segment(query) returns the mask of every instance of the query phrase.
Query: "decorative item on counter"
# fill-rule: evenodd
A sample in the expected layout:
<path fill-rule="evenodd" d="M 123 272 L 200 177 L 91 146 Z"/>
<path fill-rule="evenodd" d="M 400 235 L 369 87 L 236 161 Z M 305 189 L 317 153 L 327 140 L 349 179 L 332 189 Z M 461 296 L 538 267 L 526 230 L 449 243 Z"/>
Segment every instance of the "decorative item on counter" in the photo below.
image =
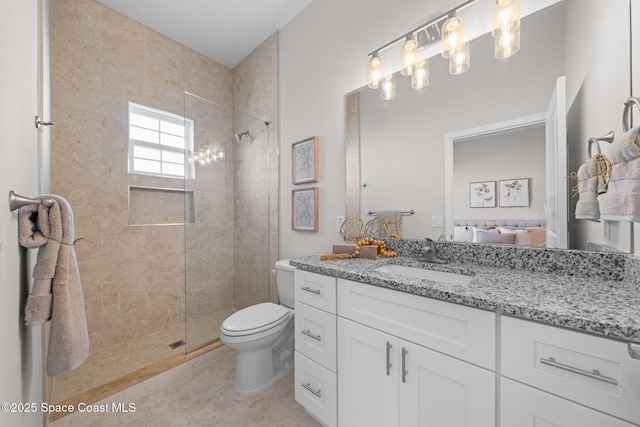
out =
<path fill-rule="evenodd" d="M 365 225 L 364 234 L 365 236 L 369 236 L 371 238 L 375 238 L 380 239 L 388 237 L 389 227 L 388 222 L 382 218 L 378 217 L 371 220 Z"/>
<path fill-rule="evenodd" d="M 389 238 L 396 239 L 400 238 L 399 237 L 399 235 L 395 233 L 391 233 L 389 236 Z"/>
<path fill-rule="evenodd" d="M 374 259 L 378 256 L 387 257 L 396 257 L 398 252 L 388 250 L 385 243 L 381 240 L 370 238 L 364 238 L 359 240 L 356 244 L 349 247 L 353 247 L 353 251 L 351 254 L 347 253 L 342 253 L 322 254 L 320 257 L 321 260 L 331 260 L 353 258 L 370 258 Z M 343 245 L 334 245 L 334 253 L 337 246 L 345 246 Z M 375 256 L 370 252 L 375 249 Z"/>
<path fill-rule="evenodd" d="M 344 221 L 341 226 L 340 230 L 340 234 L 344 242 L 349 243 L 355 243 L 365 235 L 364 231 L 365 229 L 363 222 L 358 218 L 349 218 Z"/>
<path fill-rule="evenodd" d="M 374 245 L 367 246 L 359 245 L 355 243 L 344 243 L 340 244 L 333 244 L 333 254 L 349 254 L 350 257 L 356 250 L 356 247 L 359 246 L 359 252 L 356 257 L 361 258 L 376 259 L 378 254 L 378 247 Z"/>

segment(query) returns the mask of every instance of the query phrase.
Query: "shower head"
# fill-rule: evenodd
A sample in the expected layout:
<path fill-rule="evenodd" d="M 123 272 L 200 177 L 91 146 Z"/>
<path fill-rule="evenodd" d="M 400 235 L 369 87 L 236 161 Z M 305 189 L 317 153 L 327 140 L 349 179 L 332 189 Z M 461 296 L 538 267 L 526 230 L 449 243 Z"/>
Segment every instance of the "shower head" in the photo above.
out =
<path fill-rule="evenodd" d="M 240 143 L 243 137 L 250 137 L 249 131 L 246 131 L 238 134 L 234 134 L 234 138 L 236 142 L 236 143 Z"/>

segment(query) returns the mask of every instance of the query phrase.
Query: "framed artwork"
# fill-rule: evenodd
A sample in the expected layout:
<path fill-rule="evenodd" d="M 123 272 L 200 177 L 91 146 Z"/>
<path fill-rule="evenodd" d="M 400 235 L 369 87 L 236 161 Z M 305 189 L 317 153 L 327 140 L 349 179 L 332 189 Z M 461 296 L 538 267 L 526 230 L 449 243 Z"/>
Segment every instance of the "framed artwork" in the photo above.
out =
<path fill-rule="evenodd" d="M 499 203 L 500 207 L 526 207 L 530 205 L 529 178 L 524 178 L 522 179 L 517 179 L 503 180 L 499 181 Z"/>
<path fill-rule="evenodd" d="M 486 181 L 482 182 L 474 182 L 470 183 L 470 208 L 491 208 L 496 207 L 496 181 Z"/>
<path fill-rule="evenodd" d="M 316 182 L 318 181 L 318 138 L 315 136 L 293 143 L 292 146 L 292 184 L 298 184 Z"/>
<path fill-rule="evenodd" d="M 309 231 L 318 232 L 318 187 L 315 188 L 309 188 L 292 190 L 292 229 L 296 231 Z"/>

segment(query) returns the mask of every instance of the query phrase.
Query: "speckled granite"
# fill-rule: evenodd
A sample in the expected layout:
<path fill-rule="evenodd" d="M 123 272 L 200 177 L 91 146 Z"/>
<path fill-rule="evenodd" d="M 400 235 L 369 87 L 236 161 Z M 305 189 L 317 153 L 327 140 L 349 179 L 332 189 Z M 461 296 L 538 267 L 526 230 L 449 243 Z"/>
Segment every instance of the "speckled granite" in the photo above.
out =
<path fill-rule="evenodd" d="M 317 255 L 292 260 L 291 264 L 301 269 L 478 308 L 503 314 L 606 336 L 612 338 L 640 343 L 640 259 L 631 255 L 608 253 L 595 253 L 534 248 L 523 248 L 438 242 L 438 253 L 453 260 L 450 264 L 429 264 L 418 261 L 415 257 L 424 241 L 403 240 L 388 241 L 387 246 L 401 254 L 398 258 L 358 259 L 321 261 Z M 377 267 L 386 264 L 396 264 L 427 269 L 468 274 L 474 277 L 470 284 L 461 286 L 373 271 Z"/>

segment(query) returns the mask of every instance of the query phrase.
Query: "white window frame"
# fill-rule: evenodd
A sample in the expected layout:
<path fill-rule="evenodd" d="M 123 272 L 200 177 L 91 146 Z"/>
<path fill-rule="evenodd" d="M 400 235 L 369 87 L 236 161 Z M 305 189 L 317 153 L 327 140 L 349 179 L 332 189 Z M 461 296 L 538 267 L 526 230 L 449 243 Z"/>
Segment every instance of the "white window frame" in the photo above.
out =
<path fill-rule="evenodd" d="M 128 170 L 130 174 L 155 176 L 167 178 L 193 180 L 195 179 L 195 168 L 191 160 L 194 147 L 194 121 L 190 119 L 171 113 L 145 106 L 129 102 L 128 116 L 128 131 L 130 135 L 131 124 L 129 122 L 130 115 L 133 113 L 173 124 L 178 125 L 184 128 L 184 132 L 185 148 L 179 148 L 166 145 L 133 139 L 129 135 L 128 152 Z M 136 146 L 157 149 L 159 148 L 164 151 L 183 155 L 185 160 L 184 165 L 184 175 L 180 175 L 134 170 L 134 147 Z M 163 163 L 169 163 L 160 159 L 161 169 Z M 162 132 L 158 130 L 159 136 Z"/>

